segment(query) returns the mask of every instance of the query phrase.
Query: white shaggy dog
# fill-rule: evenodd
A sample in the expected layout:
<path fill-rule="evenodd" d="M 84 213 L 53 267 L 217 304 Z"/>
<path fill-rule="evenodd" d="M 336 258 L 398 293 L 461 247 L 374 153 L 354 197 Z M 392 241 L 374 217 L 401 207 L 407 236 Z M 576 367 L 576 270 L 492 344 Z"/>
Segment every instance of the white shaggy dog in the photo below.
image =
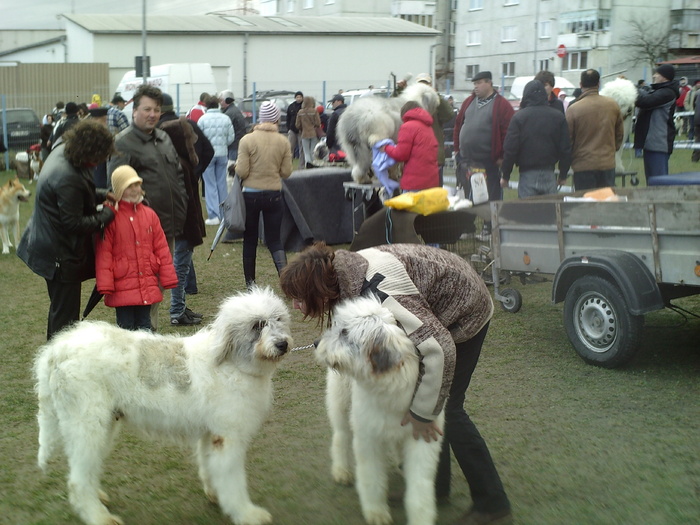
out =
<path fill-rule="evenodd" d="M 631 131 L 636 99 L 638 95 L 638 91 L 634 83 L 627 79 L 623 78 L 617 78 L 607 83 L 606 83 L 600 91 L 600 95 L 607 96 L 614 99 L 620 108 L 622 114 L 624 127 L 624 140 L 627 140 L 630 135 Z M 621 146 L 616 153 L 616 172 L 621 173 L 625 171 L 622 159 L 622 155 L 623 147 Z"/>
<path fill-rule="evenodd" d="M 388 476 L 387 471 L 389 459 L 399 452 L 406 481 L 405 506 L 409 525 L 434 524 L 437 515 L 434 483 L 442 440 L 429 443 L 413 438 L 411 425 L 400 426 L 411 404 L 419 373 L 419 362 L 415 347 L 396 322 L 392 314 L 375 299 L 362 297 L 341 303 L 333 311 L 333 325 L 322 337 L 316 351 L 317 360 L 329 368 L 327 376 L 327 408 L 333 432 L 331 451 L 333 479 L 338 483 L 347 484 L 352 482 L 353 451 L 356 465 L 356 486 L 365 520 L 371 525 L 384 525 L 392 522 L 387 501 Z M 442 430 L 445 416 L 442 412 L 436 422 Z"/>
<path fill-rule="evenodd" d="M 379 141 L 386 138 L 390 138 L 396 141 L 399 128 L 401 124 L 400 108 L 409 100 L 414 100 L 430 113 L 434 113 L 439 103 L 439 96 L 433 88 L 422 83 L 416 83 L 407 87 L 399 97 L 381 97 L 375 96 L 361 97 L 352 103 L 343 113 L 338 122 L 338 137 L 343 150 L 346 154 L 348 163 L 352 166 L 352 175 L 354 182 L 363 183 L 369 180 L 368 174 L 372 161 L 372 146 Z"/>
<path fill-rule="evenodd" d="M 246 450 L 267 416 L 272 402 L 272 373 L 291 345 L 288 309 L 270 289 L 254 289 L 249 292 L 226 299 L 212 325 L 188 337 L 159 335 L 144 331 L 128 331 L 103 322 L 83 322 L 57 335 L 41 349 L 34 366 L 39 404 L 39 465 L 44 471 L 50 458 L 62 443 L 70 469 L 68 482 L 70 502 L 85 523 L 92 525 L 114 525 L 123 523 L 105 507 L 106 495 L 99 489 L 102 466 L 120 426 L 126 424 L 151 437 L 169 438 L 194 447 L 205 494 L 239 525 L 271 524 L 272 518 L 268 511 L 253 504 L 248 494 L 245 471 Z"/>

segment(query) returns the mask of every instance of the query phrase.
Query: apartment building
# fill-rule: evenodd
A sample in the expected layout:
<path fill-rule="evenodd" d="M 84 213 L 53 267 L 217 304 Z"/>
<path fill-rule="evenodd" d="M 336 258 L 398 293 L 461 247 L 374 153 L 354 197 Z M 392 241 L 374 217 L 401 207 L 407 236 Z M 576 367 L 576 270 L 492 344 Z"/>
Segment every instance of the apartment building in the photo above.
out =
<path fill-rule="evenodd" d="M 544 68 L 577 84 L 582 70 L 592 68 L 599 70 L 604 81 L 622 75 L 634 80 L 643 78 L 650 81 L 654 62 L 678 54 L 695 54 L 700 46 L 700 0 L 576 0 L 463 0 L 458 3 L 455 40 L 454 83 L 457 90 L 472 89 L 470 79 L 479 71 L 492 70 L 495 84 L 508 88 L 516 76 L 533 75 Z M 644 39 L 661 34 L 667 34 L 668 51 L 654 60 L 639 60 L 638 55 Z"/>

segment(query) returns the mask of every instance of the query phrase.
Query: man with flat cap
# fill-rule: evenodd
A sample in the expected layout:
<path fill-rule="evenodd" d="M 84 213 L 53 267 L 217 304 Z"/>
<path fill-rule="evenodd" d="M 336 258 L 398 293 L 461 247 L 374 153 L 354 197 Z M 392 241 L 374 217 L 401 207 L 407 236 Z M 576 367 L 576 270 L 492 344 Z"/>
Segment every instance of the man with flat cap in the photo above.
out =
<path fill-rule="evenodd" d="M 636 105 L 639 109 L 636 124 L 634 149 L 643 149 L 644 168 L 647 181 L 651 176 L 665 175 L 669 173 L 668 162 L 673 149 L 673 144 L 676 133 L 674 122 L 675 102 L 679 95 L 679 83 L 674 80 L 675 70 L 671 64 L 663 64 L 656 69 L 652 77 L 653 81 L 648 92 L 639 91 Z"/>
<path fill-rule="evenodd" d="M 500 167 L 503 160 L 503 147 L 508 128 L 514 111 L 510 103 L 495 90 L 492 83 L 492 75 L 490 71 L 483 71 L 476 74 L 472 79 L 474 86 L 472 95 L 464 101 L 456 117 L 453 139 L 457 162 L 462 166 L 466 166 L 468 170 L 480 169 L 485 171 L 489 200 L 502 200 L 502 190 L 500 184 Z M 481 238 L 490 235 L 491 227 L 490 222 L 485 222 Z M 466 194 L 469 187 L 465 177 L 460 177 L 462 185 Z"/>

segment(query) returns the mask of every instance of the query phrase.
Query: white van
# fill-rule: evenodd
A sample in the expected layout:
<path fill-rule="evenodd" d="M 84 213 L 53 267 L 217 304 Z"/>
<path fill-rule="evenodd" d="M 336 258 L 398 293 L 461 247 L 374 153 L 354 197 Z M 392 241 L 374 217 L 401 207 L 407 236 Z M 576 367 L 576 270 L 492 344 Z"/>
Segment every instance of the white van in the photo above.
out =
<path fill-rule="evenodd" d="M 524 88 L 526 84 L 534 79 L 534 75 L 532 76 L 525 76 L 515 77 L 509 91 L 519 99 L 521 99 L 523 94 Z M 573 98 L 573 91 L 575 90 L 576 86 L 563 77 L 555 76 L 555 87 L 566 93 L 568 101 L 569 97 Z"/>
<path fill-rule="evenodd" d="M 202 92 L 213 94 L 217 93 L 213 72 L 210 63 L 175 63 L 152 66 L 147 84 L 157 87 L 172 97 L 176 114 L 185 115 L 193 105 L 197 103 Z M 131 100 L 135 92 L 143 82 L 142 77 L 136 77 L 135 70 L 129 70 L 123 77 L 114 93 L 121 95 L 127 102 L 124 112 L 131 120 L 132 107 Z"/>

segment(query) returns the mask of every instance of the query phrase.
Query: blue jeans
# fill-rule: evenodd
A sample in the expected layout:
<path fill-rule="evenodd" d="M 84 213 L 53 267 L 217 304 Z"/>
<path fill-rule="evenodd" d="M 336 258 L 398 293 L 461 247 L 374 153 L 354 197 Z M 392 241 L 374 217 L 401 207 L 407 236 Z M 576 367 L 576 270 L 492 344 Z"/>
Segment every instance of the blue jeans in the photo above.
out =
<path fill-rule="evenodd" d="M 190 262 L 189 270 L 185 284 L 185 292 L 189 295 L 193 295 L 198 293 L 198 289 L 197 278 L 193 260 Z"/>
<path fill-rule="evenodd" d="M 170 315 L 171 319 L 178 318 L 185 312 L 186 304 L 186 294 L 185 289 L 190 271 L 190 267 L 192 262 L 193 248 L 186 239 L 175 240 L 173 258 L 173 262 L 178 279 L 178 283 L 176 287 L 171 290 L 171 300 Z"/>
<path fill-rule="evenodd" d="M 116 322 L 119 327 L 129 330 L 151 330 L 151 305 L 135 305 L 133 306 L 128 306 L 116 307 Z"/>
<path fill-rule="evenodd" d="M 246 209 L 246 220 L 243 244 L 243 258 L 255 258 L 259 235 L 259 221 L 261 212 L 263 217 L 265 243 L 271 253 L 284 249 L 280 236 L 284 205 L 281 191 L 266 191 L 244 191 L 243 193 Z"/>
<path fill-rule="evenodd" d="M 238 156 L 238 146 L 235 147 L 229 146 L 228 151 L 228 160 L 232 161 L 236 161 Z"/>
<path fill-rule="evenodd" d="M 669 153 L 652 151 L 644 149 L 643 152 L 645 176 L 647 181 L 651 177 L 669 174 L 668 164 L 670 155 Z"/>
<path fill-rule="evenodd" d="M 224 156 L 214 156 L 203 174 L 203 178 L 206 189 L 205 194 L 205 201 L 207 210 L 208 218 L 211 219 L 217 218 L 221 219 L 219 206 L 226 198 L 228 193 L 226 181 L 226 174 L 228 157 Z"/>
<path fill-rule="evenodd" d="M 557 183 L 556 178 L 552 169 L 535 169 L 520 172 L 518 187 L 518 197 L 523 198 L 538 195 L 556 194 L 557 190 Z"/>
<path fill-rule="evenodd" d="M 456 344 L 456 355 L 455 370 L 448 398 L 445 405 L 445 420 L 444 437 L 437 471 L 435 488 L 437 497 L 449 496 L 450 491 L 450 448 L 468 483 L 474 508 L 478 512 L 493 513 L 510 509 L 510 504 L 486 443 L 464 408 L 467 389 L 479 358 L 482 346 L 488 330 L 488 323 L 478 334 L 468 341 Z"/>
<path fill-rule="evenodd" d="M 575 190 L 577 191 L 582 190 L 609 187 L 615 187 L 615 168 L 608 170 L 594 170 L 574 172 L 573 178 Z"/>

